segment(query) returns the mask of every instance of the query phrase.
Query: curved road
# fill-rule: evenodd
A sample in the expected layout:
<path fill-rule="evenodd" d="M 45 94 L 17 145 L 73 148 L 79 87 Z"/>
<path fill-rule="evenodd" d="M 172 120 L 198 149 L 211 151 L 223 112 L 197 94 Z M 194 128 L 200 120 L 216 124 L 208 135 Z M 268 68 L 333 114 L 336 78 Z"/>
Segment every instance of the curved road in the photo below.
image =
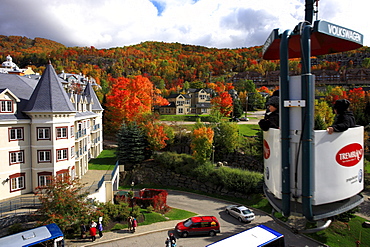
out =
<path fill-rule="evenodd" d="M 290 231 L 274 222 L 274 220 L 269 216 L 262 212 L 255 210 L 256 218 L 252 223 L 241 223 L 236 219 L 230 216 L 225 213 L 225 207 L 230 204 L 229 202 L 200 195 L 179 191 L 168 191 L 167 204 L 172 207 L 183 209 L 194 212 L 200 215 L 213 215 L 218 218 L 221 226 L 221 233 L 214 237 L 206 236 L 179 238 L 177 242 L 177 247 L 202 247 L 214 242 L 262 223 L 284 234 L 286 241 L 286 246 L 305 246 L 314 247 L 323 246 L 302 236 L 294 234 Z M 112 247 L 124 246 L 137 247 L 151 247 L 164 246 L 164 242 L 168 234 L 167 230 L 144 235 L 122 239 L 112 242 L 99 244 L 99 246 Z"/>

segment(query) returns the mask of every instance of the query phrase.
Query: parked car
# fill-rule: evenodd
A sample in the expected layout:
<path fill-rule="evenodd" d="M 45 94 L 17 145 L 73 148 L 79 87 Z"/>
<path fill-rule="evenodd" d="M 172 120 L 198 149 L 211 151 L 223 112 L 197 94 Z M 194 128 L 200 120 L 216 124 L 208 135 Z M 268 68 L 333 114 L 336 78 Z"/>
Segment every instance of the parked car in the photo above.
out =
<path fill-rule="evenodd" d="M 218 233 L 220 233 L 220 225 L 216 217 L 214 216 L 196 216 L 188 219 L 186 221 L 180 222 L 176 225 L 175 230 L 181 237 L 186 237 L 190 235 L 207 235 L 214 236 Z"/>
<path fill-rule="evenodd" d="M 241 121 L 249 121 L 249 118 L 245 117 L 242 117 L 238 119 Z"/>
<path fill-rule="evenodd" d="M 236 218 L 241 222 L 250 222 L 254 220 L 255 218 L 255 214 L 248 208 L 242 205 L 231 205 L 226 208 L 226 213 Z"/>
<path fill-rule="evenodd" d="M 239 122 L 240 121 L 239 118 L 233 117 L 234 118 L 230 118 L 229 121 L 232 122 Z"/>

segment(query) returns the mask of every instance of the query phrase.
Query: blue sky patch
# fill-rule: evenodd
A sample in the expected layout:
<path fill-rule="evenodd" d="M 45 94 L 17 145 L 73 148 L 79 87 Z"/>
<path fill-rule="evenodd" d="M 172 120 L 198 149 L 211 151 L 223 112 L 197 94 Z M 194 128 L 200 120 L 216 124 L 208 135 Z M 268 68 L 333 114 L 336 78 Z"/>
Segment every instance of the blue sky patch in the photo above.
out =
<path fill-rule="evenodd" d="M 160 3 L 161 2 L 159 2 L 155 0 L 150 0 L 151 3 L 157 8 L 158 12 L 158 14 L 156 15 L 161 16 L 163 11 L 164 11 L 165 7 L 165 5 Z"/>

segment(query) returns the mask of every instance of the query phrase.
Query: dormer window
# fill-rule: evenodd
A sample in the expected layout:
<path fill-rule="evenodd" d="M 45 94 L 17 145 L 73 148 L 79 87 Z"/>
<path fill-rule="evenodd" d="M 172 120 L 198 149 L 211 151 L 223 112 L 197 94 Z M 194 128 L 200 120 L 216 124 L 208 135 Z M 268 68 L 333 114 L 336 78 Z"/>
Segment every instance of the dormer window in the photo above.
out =
<path fill-rule="evenodd" d="M 13 113 L 13 101 L 9 100 L 0 100 L 1 104 L 0 113 Z"/>

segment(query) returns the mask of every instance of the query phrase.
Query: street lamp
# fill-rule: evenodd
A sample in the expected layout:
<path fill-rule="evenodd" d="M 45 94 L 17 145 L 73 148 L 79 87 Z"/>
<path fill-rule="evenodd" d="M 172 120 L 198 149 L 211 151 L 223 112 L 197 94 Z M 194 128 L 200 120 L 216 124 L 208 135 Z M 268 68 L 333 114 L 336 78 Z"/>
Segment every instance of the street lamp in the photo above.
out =
<path fill-rule="evenodd" d="M 133 214 L 134 202 L 134 181 L 132 181 L 131 184 L 131 201 L 132 209 L 131 216 Z"/>

